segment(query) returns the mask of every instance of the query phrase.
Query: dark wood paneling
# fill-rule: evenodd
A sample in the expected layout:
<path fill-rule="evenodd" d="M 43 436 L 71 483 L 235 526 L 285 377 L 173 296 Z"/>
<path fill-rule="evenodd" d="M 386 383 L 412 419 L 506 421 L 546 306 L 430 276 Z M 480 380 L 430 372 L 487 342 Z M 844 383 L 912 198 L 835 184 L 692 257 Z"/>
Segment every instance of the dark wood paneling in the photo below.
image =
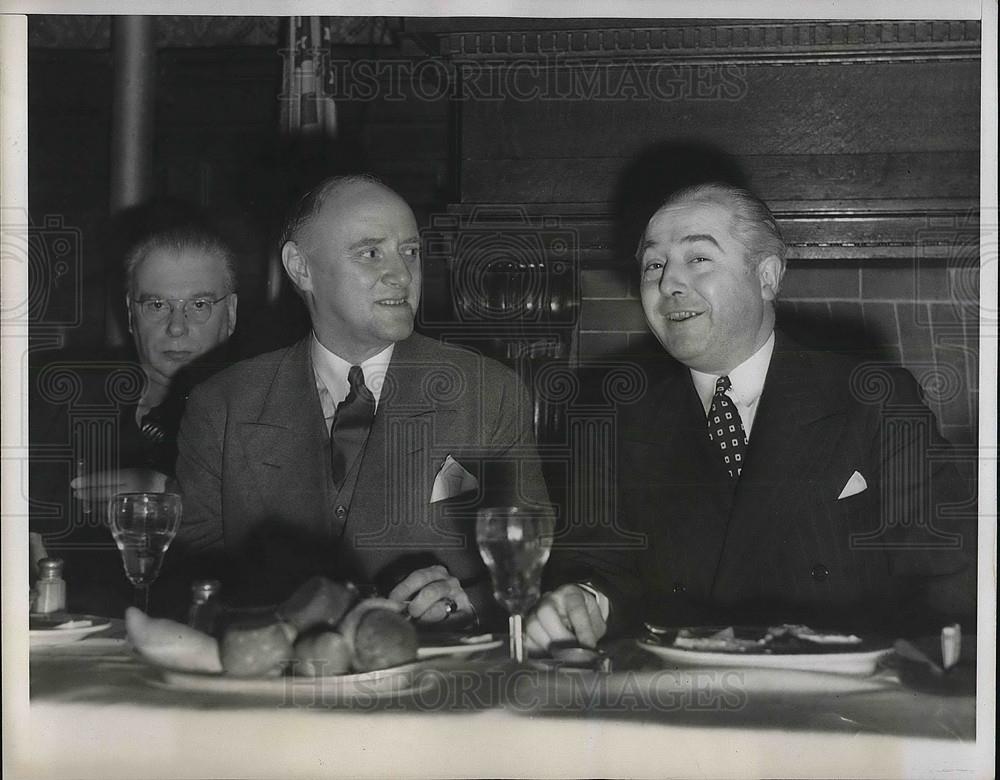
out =
<path fill-rule="evenodd" d="M 609 152 L 629 158 L 666 139 L 693 139 L 720 147 L 732 155 L 882 153 L 976 151 L 979 144 L 979 65 L 975 62 L 939 62 L 935 63 L 859 64 L 848 67 L 823 65 L 745 67 L 745 87 L 735 99 L 636 99 L 625 92 L 620 100 L 467 100 L 463 106 L 463 159 L 533 159 L 607 157 Z"/>
<path fill-rule="evenodd" d="M 157 94 L 157 130 L 177 125 L 195 126 L 205 133 L 216 127 L 223 132 L 232 132 L 232 128 L 244 126 L 266 126 L 272 133 L 278 122 L 278 96 L 281 90 L 281 63 L 276 51 L 269 49 L 233 49 L 229 50 L 196 50 L 162 51 L 158 53 Z"/>
<path fill-rule="evenodd" d="M 849 200 L 862 194 L 866 198 L 979 198 L 979 152 L 894 153 L 892 154 L 858 154 L 752 155 L 739 158 L 738 163 L 753 190 L 766 200 Z M 608 203 L 614 198 L 617 181 L 632 160 L 617 157 L 583 159 L 501 160 L 467 159 L 462 163 L 462 190 L 466 200 L 522 203 Z"/>
<path fill-rule="evenodd" d="M 109 53 L 100 51 L 69 51 L 57 52 L 28 50 L 29 211 L 32 222 L 43 229 L 39 240 L 50 249 L 36 258 L 44 267 L 32 268 L 31 284 L 45 285 L 45 289 L 31 290 L 33 300 L 47 300 L 49 305 L 32 320 L 32 344 L 44 341 L 51 334 L 58 333 L 66 346 L 85 350 L 97 348 L 103 341 L 105 308 L 106 248 L 103 243 L 109 200 L 109 154 L 112 62 Z M 69 251 L 57 256 L 49 242 L 67 239 Z"/>

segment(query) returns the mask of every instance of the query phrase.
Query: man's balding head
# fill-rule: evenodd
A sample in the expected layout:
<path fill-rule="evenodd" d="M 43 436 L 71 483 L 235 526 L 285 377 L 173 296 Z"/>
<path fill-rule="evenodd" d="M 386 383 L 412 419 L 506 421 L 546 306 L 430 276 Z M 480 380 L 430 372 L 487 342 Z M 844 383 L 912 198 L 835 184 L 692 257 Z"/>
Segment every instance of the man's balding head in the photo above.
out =
<path fill-rule="evenodd" d="M 349 362 L 359 363 L 411 334 L 421 288 L 419 232 L 411 209 L 399 195 L 370 176 L 329 178 L 302 198 L 287 224 L 282 247 L 282 264 L 309 310 L 314 332 L 325 347 Z"/>

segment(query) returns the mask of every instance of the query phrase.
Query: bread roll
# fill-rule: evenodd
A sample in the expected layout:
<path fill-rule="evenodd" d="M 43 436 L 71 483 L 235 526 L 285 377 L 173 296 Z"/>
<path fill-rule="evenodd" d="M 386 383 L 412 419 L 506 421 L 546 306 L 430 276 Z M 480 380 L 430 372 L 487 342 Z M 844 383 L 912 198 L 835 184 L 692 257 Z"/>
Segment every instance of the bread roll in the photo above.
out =
<path fill-rule="evenodd" d="M 341 633 L 330 631 L 323 631 L 299 639 L 294 646 L 293 671 L 296 675 L 316 677 L 345 674 L 351 670 L 352 656 L 350 646 Z"/>

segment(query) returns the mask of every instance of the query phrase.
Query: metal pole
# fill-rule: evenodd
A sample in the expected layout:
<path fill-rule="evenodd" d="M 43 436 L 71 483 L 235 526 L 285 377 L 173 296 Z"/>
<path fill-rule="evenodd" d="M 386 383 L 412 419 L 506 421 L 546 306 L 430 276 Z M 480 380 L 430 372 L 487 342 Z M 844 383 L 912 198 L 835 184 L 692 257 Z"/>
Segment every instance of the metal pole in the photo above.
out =
<path fill-rule="evenodd" d="M 110 166 L 110 209 L 112 214 L 141 202 L 149 196 L 152 188 L 152 155 L 155 102 L 155 71 L 156 61 L 154 16 L 113 16 L 112 42 L 114 66 Z M 105 319 L 107 346 L 118 347 L 124 343 L 124 334 L 118 322 L 109 309 Z M 108 290 L 107 307 L 122 306 L 118 290 Z"/>
<path fill-rule="evenodd" d="M 147 197 L 151 189 L 153 128 L 155 92 L 155 16 L 121 16 L 113 18 L 113 41 L 114 77 L 111 152 L 111 212 L 137 204 Z"/>

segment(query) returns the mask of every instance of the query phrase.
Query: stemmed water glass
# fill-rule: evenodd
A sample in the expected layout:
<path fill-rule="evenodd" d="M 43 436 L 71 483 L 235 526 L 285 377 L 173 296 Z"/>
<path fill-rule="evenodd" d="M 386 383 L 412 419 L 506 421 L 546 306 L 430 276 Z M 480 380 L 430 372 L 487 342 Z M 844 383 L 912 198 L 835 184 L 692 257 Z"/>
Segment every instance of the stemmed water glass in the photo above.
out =
<path fill-rule="evenodd" d="M 492 576 L 495 598 L 510 612 L 510 656 L 520 663 L 524 658 L 522 624 L 523 616 L 540 597 L 542 571 L 550 553 L 553 536 L 554 522 L 552 513 L 548 508 L 535 506 L 486 507 L 477 511 L 476 533 L 480 553 Z"/>
<path fill-rule="evenodd" d="M 182 501 L 179 495 L 172 493 L 119 493 L 109 501 L 108 510 L 110 528 L 121 554 L 126 575 L 135 588 L 135 605 L 148 613 L 149 607 L 149 587 L 159 574 L 165 553 L 176 534 L 182 517 Z"/>

